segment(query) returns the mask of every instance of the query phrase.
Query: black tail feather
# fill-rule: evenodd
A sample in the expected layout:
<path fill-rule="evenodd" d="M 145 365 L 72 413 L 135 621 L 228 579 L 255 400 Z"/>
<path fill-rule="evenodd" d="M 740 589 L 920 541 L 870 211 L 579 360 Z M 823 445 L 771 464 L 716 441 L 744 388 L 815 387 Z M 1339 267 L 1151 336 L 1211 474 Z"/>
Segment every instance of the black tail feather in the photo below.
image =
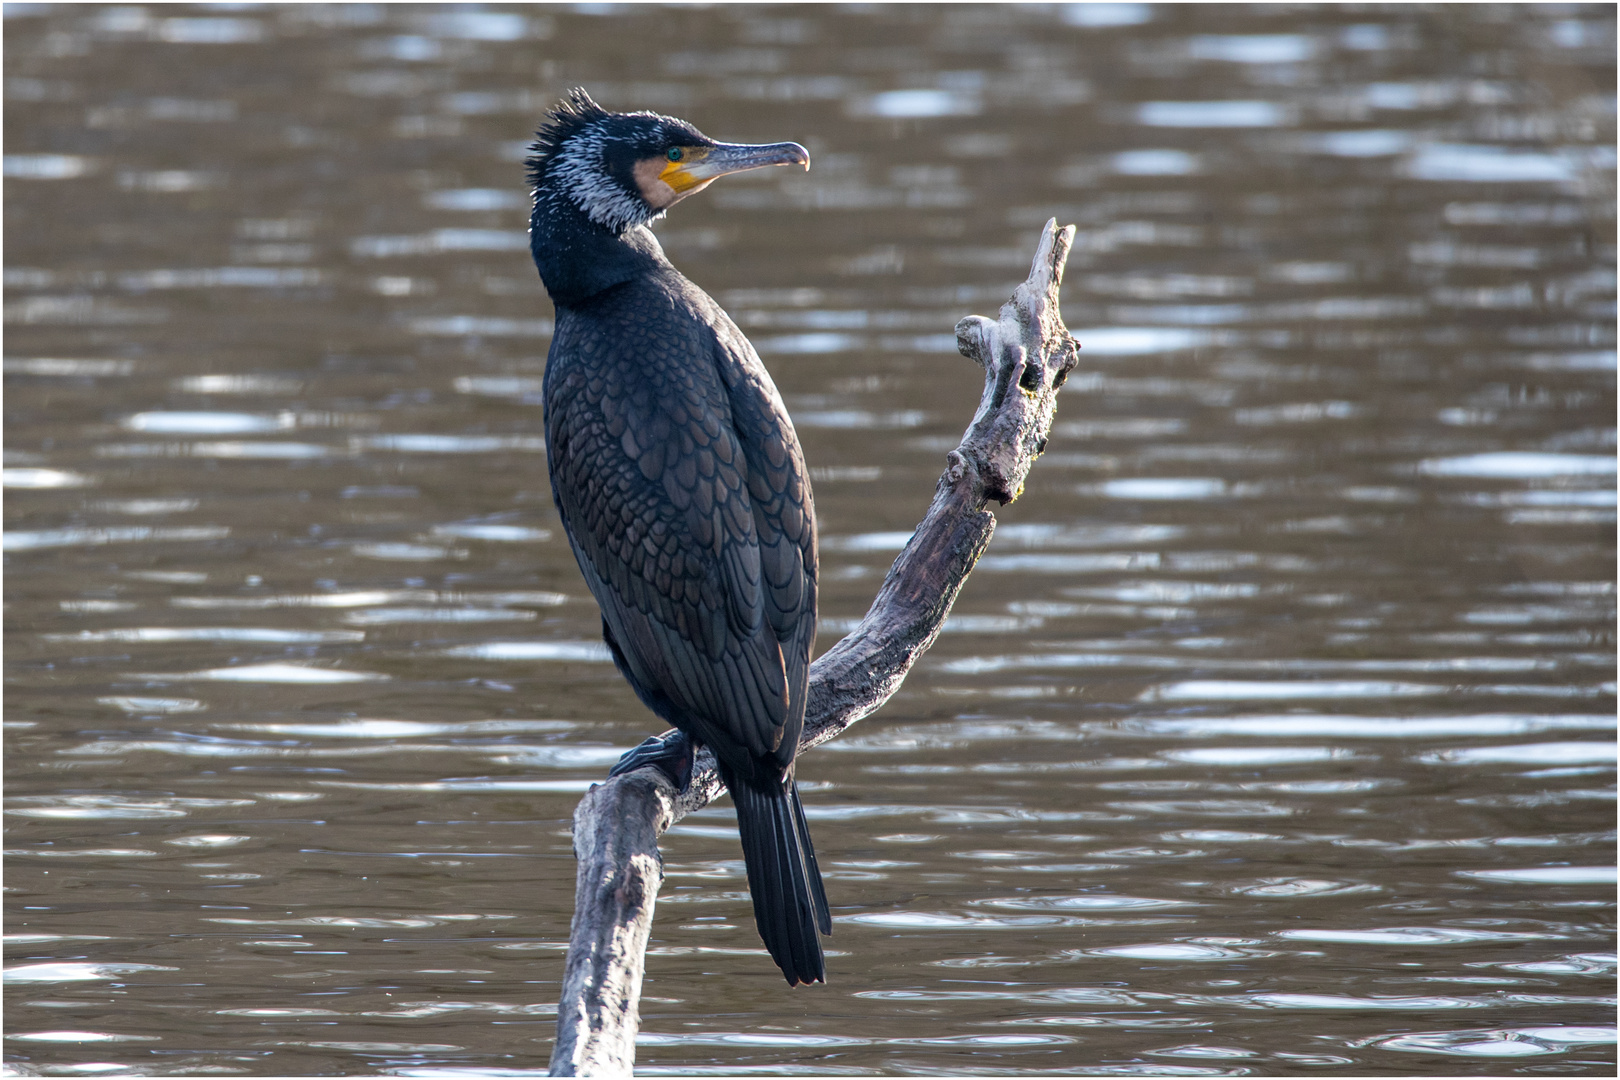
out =
<path fill-rule="evenodd" d="M 786 791 L 773 781 L 760 788 L 741 782 L 722 761 L 719 770 L 735 804 L 757 927 L 764 943 L 790 985 L 825 981 L 825 963 L 817 931 L 830 932 L 830 914 L 795 784 L 790 782 Z"/>
<path fill-rule="evenodd" d="M 793 811 L 796 830 L 802 839 L 802 848 L 808 873 L 817 924 L 822 934 L 832 935 L 832 927 L 828 902 L 810 836 L 796 782 L 789 787 L 789 798 Z"/>

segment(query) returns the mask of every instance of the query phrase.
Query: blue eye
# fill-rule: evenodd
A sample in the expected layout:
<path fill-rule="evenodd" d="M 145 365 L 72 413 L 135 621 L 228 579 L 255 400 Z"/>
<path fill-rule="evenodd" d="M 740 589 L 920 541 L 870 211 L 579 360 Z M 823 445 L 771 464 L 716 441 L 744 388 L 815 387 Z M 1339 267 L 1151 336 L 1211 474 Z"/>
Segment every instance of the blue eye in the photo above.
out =
<path fill-rule="evenodd" d="M 667 159 L 672 162 L 679 162 L 683 157 L 683 150 L 679 147 L 672 147 L 666 153 Z"/>

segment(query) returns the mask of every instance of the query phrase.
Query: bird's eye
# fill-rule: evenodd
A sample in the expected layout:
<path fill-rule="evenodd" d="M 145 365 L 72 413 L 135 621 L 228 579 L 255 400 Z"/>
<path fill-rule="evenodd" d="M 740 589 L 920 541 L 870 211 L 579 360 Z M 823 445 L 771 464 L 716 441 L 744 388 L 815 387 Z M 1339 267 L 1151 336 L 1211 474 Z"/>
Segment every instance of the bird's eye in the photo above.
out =
<path fill-rule="evenodd" d="M 682 148 L 678 147 L 671 147 L 666 153 L 667 159 L 672 162 L 679 162 L 684 157 Z"/>

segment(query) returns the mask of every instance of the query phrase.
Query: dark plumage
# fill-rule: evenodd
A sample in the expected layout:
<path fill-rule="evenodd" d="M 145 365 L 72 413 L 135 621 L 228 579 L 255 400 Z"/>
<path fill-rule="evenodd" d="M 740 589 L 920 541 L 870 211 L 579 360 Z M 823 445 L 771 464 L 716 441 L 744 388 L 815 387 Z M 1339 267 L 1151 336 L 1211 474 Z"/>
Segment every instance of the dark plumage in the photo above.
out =
<path fill-rule="evenodd" d="M 816 620 L 817 545 L 810 484 L 794 429 L 769 375 L 744 335 L 712 299 L 670 265 L 645 223 L 721 174 L 773 164 L 808 164 L 808 154 L 795 143 L 743 146 L 716 143 L 683 121 L 652 113 L 609 114 L 576 89 L 549 115 L 528 159 L 534 191 L 530 249 L 558 314 L 543 385 L 548 458 L 554 497 L 582 572 L 602 611 L 603 633 L 619 669 L 648 708 L 686 735 L 634 751 L 620 767 L 655 761 L 685 784 L 694 743 L 710 746 L 735 803 L 758 929 L 789 984 L 825 980 L 818 932 L 831 933 L 830 916 L 793 776 Z"/>

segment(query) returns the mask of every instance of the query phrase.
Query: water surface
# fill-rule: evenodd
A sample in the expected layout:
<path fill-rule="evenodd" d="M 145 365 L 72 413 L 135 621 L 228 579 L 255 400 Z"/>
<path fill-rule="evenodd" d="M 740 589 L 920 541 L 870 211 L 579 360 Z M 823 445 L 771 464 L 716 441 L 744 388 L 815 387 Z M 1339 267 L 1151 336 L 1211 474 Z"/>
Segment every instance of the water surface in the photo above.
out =
<path fill-rule="evenodd" d="M 859 8 L 8 7 L 5 40 L 7 1043 L 14 1074 L 488 1075 L 545 1068 L 574 888 L 568 821 L 580 793 L 655 725 L 605 661 L 596 614 L 550 507 L 538 396 L 552 315 L 526 253 L 522 145 L 548 104 L 577 82 L 610 106 L 674 111 L 723 140 L 804 142 L 816 168 L 727 178 L 657 227 L 672 258 L 744 326 L 776 375 L 813 467 L 823 545 L 822 648 L 860 618 L 978 401 L 978 372 L 953 350 L 954 321 L 994 310 L 1024 274 L 1042 221 L 1076 223 L 1063 312 L 1084 347 L 1050 443 L 932 650 L 884 711 L 802 761 L 800 774 L 835 916 L 827 987 L 788 992 L 754 934 L 730 807 L 716 805 L 671 832 L 645 987 L 639 1064 L 648 1073 L 1323 1075 L 1613 1073 L 1615 629 L 1614 13 L 1612 7 L 1251 9 L 1114 5 Z"/>

